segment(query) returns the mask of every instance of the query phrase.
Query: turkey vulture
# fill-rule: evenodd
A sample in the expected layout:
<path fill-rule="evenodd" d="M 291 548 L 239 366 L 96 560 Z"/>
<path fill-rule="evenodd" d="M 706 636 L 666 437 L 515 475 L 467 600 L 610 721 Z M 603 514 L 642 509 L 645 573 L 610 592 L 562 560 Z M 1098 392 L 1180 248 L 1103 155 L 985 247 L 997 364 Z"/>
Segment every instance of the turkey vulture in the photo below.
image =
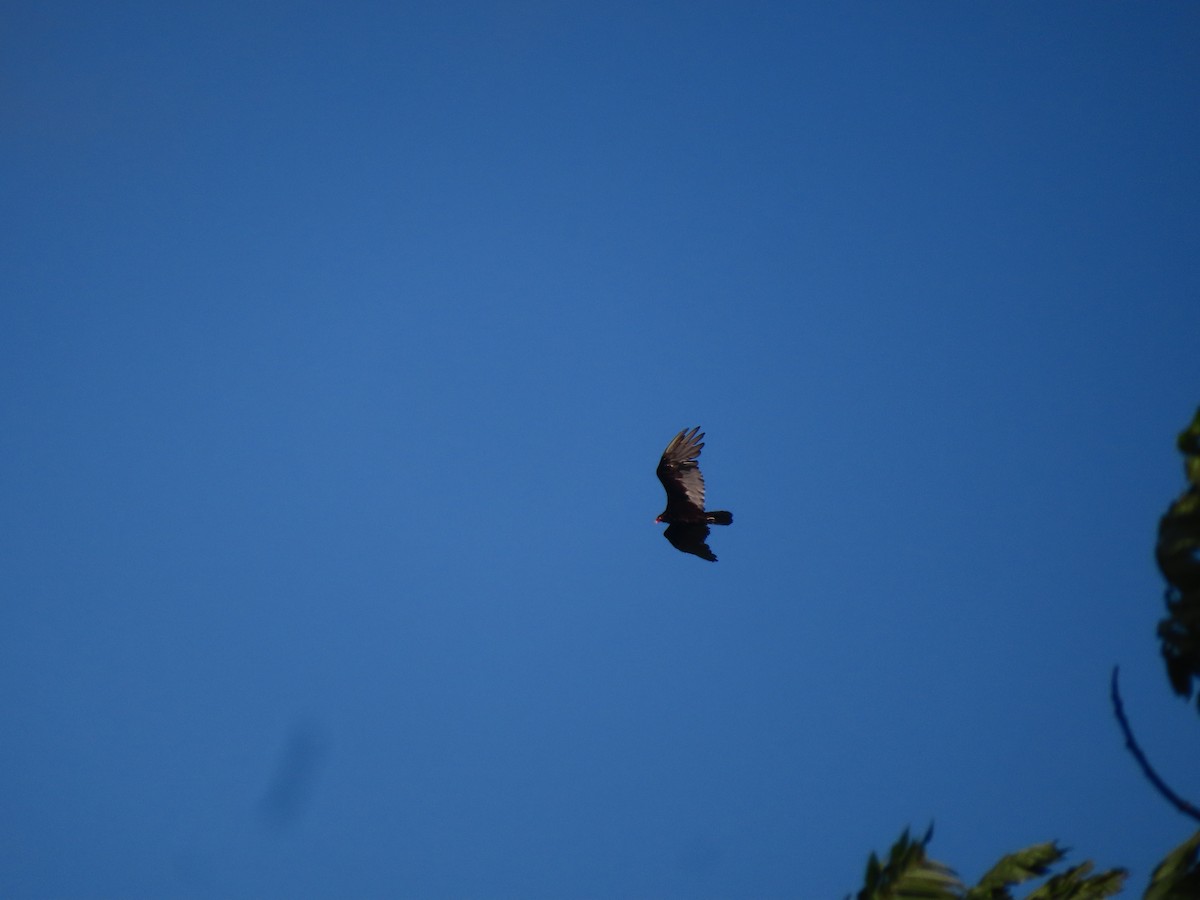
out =
<path fill-rule="evenodd" d="M 727 511 L 706 511 L 704 505 L 705 485 L 697 461 L 703 446 L 704 435 L 697 426 L 689 431 L 685 428 L 670 442 L 663 453 L 657 468 L 657 474 L 667 493 L 667 508 L 656 518 L 656 522 L 669 524 L 663 535 L 676 549 L 715 562 L 717 558 L 706 544 L 710 524 L 729 525 L 732 521 L 732 514 Z"/>

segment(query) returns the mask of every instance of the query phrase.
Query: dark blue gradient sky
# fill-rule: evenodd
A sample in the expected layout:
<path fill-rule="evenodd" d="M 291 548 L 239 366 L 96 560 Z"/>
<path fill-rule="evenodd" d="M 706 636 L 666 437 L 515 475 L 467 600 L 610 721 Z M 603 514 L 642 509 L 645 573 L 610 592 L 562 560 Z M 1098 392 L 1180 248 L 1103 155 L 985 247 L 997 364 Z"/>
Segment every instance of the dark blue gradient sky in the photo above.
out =
<path fill-rule="evenodd" d="M 0 268 L 0 809 L 0 892 L 6 897 L 840 897 L 858 886 L 867 852 L 936 820 L 933 854 L 975 878 L 1003 852 L 1055 837 L 1103 866 L 1131 866 L 1134 889 L 1190 828 L 1148 788 L 1125 752 L 1107 705 L 1108 671 L 1120 662 L 1132 722 L 1166 779 L 1195 796 L 1200 721 L 1168 691 L 1153 635 L 1163 589 L 1151 559 L 1156 519 L 1183 485 L 1173 439 L 1200 401 L 1200 8 L 1193 4 L 33 3 L 8 3 L 0 46 L 4 247 Z M 673 551 L 652 521 L 664 502 L 653 468 L 669 437 L 695 423 L 706 428 L 709 499 L 737 517 L 714 537 L 715 565 Z"/>

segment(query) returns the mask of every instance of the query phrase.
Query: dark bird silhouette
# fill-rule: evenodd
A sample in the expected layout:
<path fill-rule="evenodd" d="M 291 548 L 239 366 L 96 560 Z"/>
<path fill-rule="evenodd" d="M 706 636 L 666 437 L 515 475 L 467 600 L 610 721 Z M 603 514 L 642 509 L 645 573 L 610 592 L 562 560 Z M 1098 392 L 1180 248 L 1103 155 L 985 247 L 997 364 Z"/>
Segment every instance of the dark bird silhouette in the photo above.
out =
<path fill-rule="evenodd" d="M 676 549 L 715 562 L 717 558 L 706 544 L 710 524 L 730 525 L 733 518 L 729 511 L 705 511 L 705 484 L 697 462 L 704 444 L 704 435 L 697 426 L 689 431 L 684 428 L 667 446 L 657 467 L 657 474 L 667 493 L 667 508 L 656 518 L 656 522 L 669 524 L 663 535 Z"/>

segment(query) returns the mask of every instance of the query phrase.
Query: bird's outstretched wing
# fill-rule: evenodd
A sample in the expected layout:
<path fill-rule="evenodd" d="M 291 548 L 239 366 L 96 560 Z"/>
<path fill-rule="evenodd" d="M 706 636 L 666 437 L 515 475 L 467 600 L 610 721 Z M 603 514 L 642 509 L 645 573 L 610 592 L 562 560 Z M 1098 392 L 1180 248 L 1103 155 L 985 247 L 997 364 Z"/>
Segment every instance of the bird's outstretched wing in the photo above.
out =
<path fill-rule="evenodd" d="M 674 523 L 665 529 L 664 535 L 675 548 L 683 552 L 693 554 L 706 560 L 716 562 L 717 558 L 711 551 L 706 542 L 710 530 L 708 526 L 703 524 L 684 524 Z"/>
<path fill-rule="evenodd" d="M 672 518 L 688 518 L 697 517 L 703 520 L 705 493 L 704 480 L 697 461 L 703 447 L 704 434 L 697 428 L 683 430 L 668 444 L 657 467 L 657 475 L 666 490 L 667 498 L 667 515 Z"/>

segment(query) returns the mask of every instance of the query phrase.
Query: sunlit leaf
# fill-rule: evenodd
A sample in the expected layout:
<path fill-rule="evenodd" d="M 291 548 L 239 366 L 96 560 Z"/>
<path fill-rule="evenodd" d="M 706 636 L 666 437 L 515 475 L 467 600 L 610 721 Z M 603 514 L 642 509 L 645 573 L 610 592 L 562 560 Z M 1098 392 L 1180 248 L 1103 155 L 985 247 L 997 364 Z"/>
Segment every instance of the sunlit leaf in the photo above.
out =
<path fill-rule="evenodd" d="M 1198 832 L 1170 853 L 1156 868 L 1152 874 L 1150 883 L 1144 896 L 1146 900 L 1194 900 L 1200 896 L 1200 867 L 1197 857 L 1200 846 L 1200 832 Z"/>
<path fill-rule="evenodd" d="M 1028 895 L 1027 900 L 1099 900 L 1118 894 L 1122 889 L 1127 872 L 1122 869 L 1111 870 L 1090 877 L 1093 866 L 1092 862 L 1084 862 L 1058 875 L 1052 877 L 1043 885 Z"/>
<path fill-rule="evenodd" d="M 1065 851 L 1057 847 L 1056 842 L 1045 842 L 1008 854 L 995 864 L 966 895 L 967 900 L 997 900 L 1010 896 L 1007 889 L 1013 885 L 1046 875 L 1052 865 L 1064 857 Z"/>
<path fill-rule="evenodd" d="M 925 848 L 932 836 L 932 826 L 922 839 L 912 839 L 907 828 L 891 849 L 886 862 L 881 862 L 873 852 L 869 858 L 864 886 L 857 896 L 859 900 L 958 900 L 962 895 L 962 885 L 953 871 L 941 863 L 927 857 Z"/>

